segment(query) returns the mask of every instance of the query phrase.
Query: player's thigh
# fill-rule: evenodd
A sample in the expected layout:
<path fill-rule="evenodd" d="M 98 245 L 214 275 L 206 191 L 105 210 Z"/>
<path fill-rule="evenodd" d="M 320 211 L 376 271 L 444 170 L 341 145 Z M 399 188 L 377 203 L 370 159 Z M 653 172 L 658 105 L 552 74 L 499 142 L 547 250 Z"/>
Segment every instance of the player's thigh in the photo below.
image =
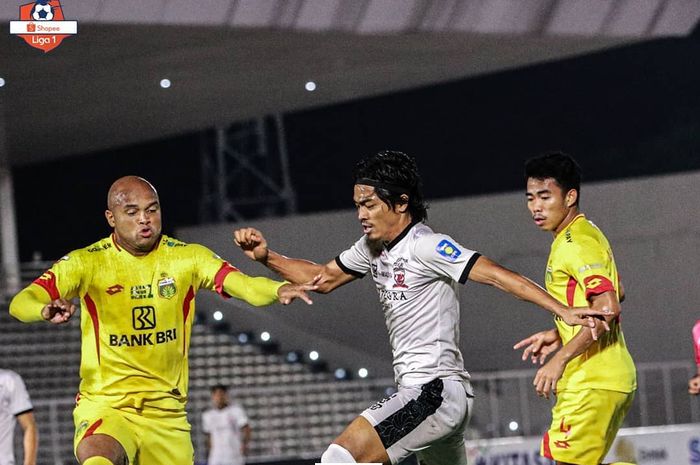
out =
<path fill-rule="evenodd" d="M 94 455 L 101 455 L 118 462 L 119 450 L 107 437 L 116 441 L 121 448 L 129 463 L 133 464 L 138 446 L 136 434 L 130 422 L 126 420 L 123 414 L 117 410 L 83 398 L 79 400 L 73 412 L 75 428 L 74 443 L 74 452 L 79 461 Z"/>
<path fill-rule="evenodd" d="M 194 451 L 190 431 L 190 426 L 186 419 L 186 415 L 182 412 L 181 414 L 168 415 L 164 418 L 149 418 L 143 417 L 138 420 L 138 431 L 140 442 L 135 465 L 192 465 L 194 461 Z"/>
<path fill-rule="evenodd" d="M 462 426 L 455 429 L 453 433 L 444 438 L 434 442 L 428 447 L 416 453 L 419 460 L 420 465 L 466 465 L 467 461 L 466 450 L 464 438 L 464 431 L 468 424 L 472 414 L 473 402 L 473 398 L 467 397 L 467 405 L 468 413 Z"/>
<path fill-rule="evenodd" d="M 557 394 L 557 401 L 552 411 L 552 422 L 543 439 L 541 451 L 544 456 L 562 463 L 600 463 L 611 446 L 629 408 L 634 394 L 605 390 L 591 389 L 579 391 L 562 391 Z"/>
<path fill-rule="evenodd" d="M 429 448 L 435 447 L 434 452 L 429 456 L 436 460 L 441 455 L 459 457 L 458 461 L 442 461 L 432 462 L 456 465 L 467 462 L 460 458 L 463 454 L 463 432 L 468 421 L 472 399 L 467 393 L 467 388 L 462 381 L 437 379 L 422 386 L 400 388 L 397 393 L 365 410 L 361 415 L 369 421 L 377 433 L 392 463 L 397 463 L 413 453 L 419 452 L 424 453 Z"/>

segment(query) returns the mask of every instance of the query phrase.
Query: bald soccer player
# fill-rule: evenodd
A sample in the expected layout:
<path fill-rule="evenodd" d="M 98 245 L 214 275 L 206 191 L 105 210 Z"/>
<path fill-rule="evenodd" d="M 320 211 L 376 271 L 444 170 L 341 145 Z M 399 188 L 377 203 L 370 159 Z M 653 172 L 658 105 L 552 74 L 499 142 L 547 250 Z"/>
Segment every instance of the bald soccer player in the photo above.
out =
<path fill-rule="evenodd" d="M 313 284 L 293 285 L 264 278 L 247 276 L 202 245 L 184 243 L 161 233 L 161 207 L 156 189 L 142 177 L 128 176 L 116 180 L 108 192 L 106 219 L 113 231 L 111 235 L 84 248 L 72 251 L 14 297 L 10 305 L 10 314 L 24 322 L 46 321 L 56 324 L 66 323 L 77 309 L 70 299 L 79 298 L 81 306 L 82 355 L 80 371 L 81 381 L 74 414 L 75 429 L 74 451 L 81 465 L 121 465 L 132 464 L 155 465 L 192 465 L 193 449 L 185 409 L 188 387 L 188 351 L 194 312 L 194 296 L 203 287 L 226 297 L 235 297 L 256 306 L 270 305 L 276 302 L 287 304 L 298 297 L 310 304 L 306 291 L 316 289 Z"/>

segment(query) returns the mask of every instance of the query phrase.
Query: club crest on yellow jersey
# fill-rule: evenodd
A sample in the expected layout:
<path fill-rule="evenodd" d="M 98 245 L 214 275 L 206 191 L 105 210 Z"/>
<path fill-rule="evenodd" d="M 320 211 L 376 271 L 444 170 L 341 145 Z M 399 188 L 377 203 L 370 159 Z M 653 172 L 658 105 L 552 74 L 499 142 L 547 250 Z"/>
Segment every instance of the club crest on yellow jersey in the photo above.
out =
<path fill-rule="evenodd" d="M 165 273 L 161 274 L 162 278 L 158 283 L 158 294 L 162 297 L 168 299 L 172 298 L 177 292 L 177 290 L 174 278 L 170 277 L 169 278 Z"/>

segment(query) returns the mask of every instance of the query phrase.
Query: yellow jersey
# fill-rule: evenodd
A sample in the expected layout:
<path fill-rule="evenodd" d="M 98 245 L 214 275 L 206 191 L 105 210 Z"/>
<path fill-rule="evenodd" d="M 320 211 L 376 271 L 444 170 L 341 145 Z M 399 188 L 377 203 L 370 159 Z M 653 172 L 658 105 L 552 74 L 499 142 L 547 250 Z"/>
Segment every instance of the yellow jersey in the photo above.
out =
<path fill-rule="evenodd" d="M 619 278 L 611 247 L 602 232 L 581 213 L 562 231 L 556 236 L 552 244 L 546 270 L 545 282 L 547 291 L 563 304 L 573 307 L 581 307 L 588 306 L 590 298 L 608 291 L 615 291 L 619 295 Z M 586 351 L 569 362 L 557 386 L 558 390 L 604 389 L 622 392 L 633 392 L 636 388 L 636 373 L 634 363 L 627 349 L 619 318 L 610 323 L 610 331 L 602 334 Z M 568 343 L 581 328 L 581 326 L 569 326 L 559 318 L 555 317 L 556 326 L 563 343 Z"/>
<path fill-rule="evenodd" d="M 80 395 L 91 397 L 109 397 L 116 406 L 138 407 L 144 402 L 171 399 L 184 406 L 188 388 L 188 351 L 195 307 L 194 294 L 202 288 L 217 292 L 226 298 L 232 295 L 255 305 L 266 305 L 277 301 L 277 291 L 283 283 L 263 278 L 252 278 L 245 275 L 205 247 L 198 244 L 188 244 L 163 235 L 151 252 L 143 256 L 134 256 L 120 247 L 111 235 L 85 248 L 73 251 L 59 260 L 47 271 L 13 299 L 10 308 L 11 314 L 24 321 L 41 321 L 41 308 L 52 299 L 80 297 L 82 343 Z"/>

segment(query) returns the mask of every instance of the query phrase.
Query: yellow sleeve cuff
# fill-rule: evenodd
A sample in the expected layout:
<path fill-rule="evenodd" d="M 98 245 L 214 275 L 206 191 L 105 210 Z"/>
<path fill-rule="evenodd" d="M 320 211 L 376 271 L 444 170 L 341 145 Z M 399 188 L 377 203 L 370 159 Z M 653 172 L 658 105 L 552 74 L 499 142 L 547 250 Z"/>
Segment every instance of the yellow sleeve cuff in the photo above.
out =
<path fill-rule="evenodd" d="M 269 279 L 265 277 L 252 277 L 237 271 L 228 274 L 224 280 L 223 286 L 225 293 L 244 301 L 254 306 L 265 306 L 278 302 L 278 289 L 286 283 Z"/>
<path fill-rule="evenodd" d="M 44 321 L 41 312 L 43 308 L 50 300 L 49 296 L 44 289 L 35 284 L 31 284 L 15 295 L 10 304 L 9 309 L 10 314 L 17 319 L 23 322 L 31 322 Z"/>

